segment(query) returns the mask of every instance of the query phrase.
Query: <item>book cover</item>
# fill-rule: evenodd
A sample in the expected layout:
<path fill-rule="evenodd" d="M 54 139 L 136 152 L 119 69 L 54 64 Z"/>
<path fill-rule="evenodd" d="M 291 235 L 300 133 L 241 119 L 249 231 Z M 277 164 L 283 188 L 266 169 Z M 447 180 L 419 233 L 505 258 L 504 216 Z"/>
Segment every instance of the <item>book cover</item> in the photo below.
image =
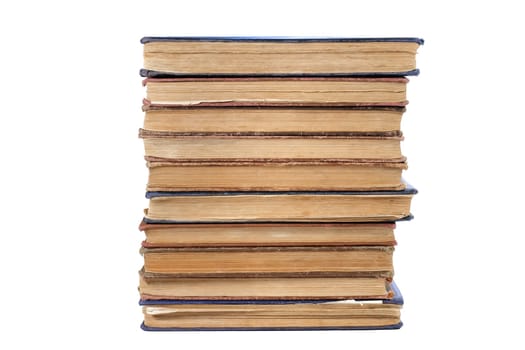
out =
<path fill-rule="evenodd" d="M 158 197 L 185 196 L 195 196 L 218 195 L 218 196 L 225 195 L 244 195 L 248 194 L 261 195 L 279 194 L 286 195 L 303 194 L 307 193 L 320 196 L 333 194 L 346 195 L 368 195 L 372 196 L 377 195 L 384 195 L 386 196 L 391 195 L 395 196 L 400 195 L 414 195 L 418 193 L 418 191 L 414 186 L 409 183 L 406 183 L 406 188 L 399 191 L 309 191 L 305 192 L 301 191 L 268 192 L 259 191 L 245 192 L 231 191 L 233 192 L 172 192 L 150 191 L 146 192 L 146 198 L 150 199 Z"/>

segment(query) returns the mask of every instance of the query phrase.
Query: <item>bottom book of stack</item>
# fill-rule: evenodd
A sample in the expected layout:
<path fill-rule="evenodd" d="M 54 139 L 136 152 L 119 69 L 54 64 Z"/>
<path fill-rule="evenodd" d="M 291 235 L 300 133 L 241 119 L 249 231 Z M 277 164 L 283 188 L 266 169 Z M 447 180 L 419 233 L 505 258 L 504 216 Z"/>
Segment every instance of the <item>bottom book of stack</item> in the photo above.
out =
<path fill-rule="evenodd" d="M 401 327 L 400 312 L 403 302 L 402 296 L 395 282 L 390 282 L 388 288 L 390 297 L 386 299 L 351 299 L 339 300 L 325 299 L 321 300 L 303 299 L 268 299 L 234 300 L 215 299 L 199 300 L 177 299 L 141 299 L 140 303 L 143 307 L 144 319 L 142 329 L 151 331 L 229 330 L 327 330 L 350 329 L 360 330 L 371 329 L 397 329 Z"/>

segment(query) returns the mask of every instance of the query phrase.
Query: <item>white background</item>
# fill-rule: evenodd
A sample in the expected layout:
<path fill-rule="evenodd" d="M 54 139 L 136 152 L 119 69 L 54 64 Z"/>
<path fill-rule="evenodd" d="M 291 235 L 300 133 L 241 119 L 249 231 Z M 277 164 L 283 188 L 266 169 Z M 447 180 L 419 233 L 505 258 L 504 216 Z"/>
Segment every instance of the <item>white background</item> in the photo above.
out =
<path fill-rule="evenodd" d="M 48 347 L 153 349 L 182 348 L 278 349 L 283 348 L 441 348 L 445 346 L 481 346 L 520 347 L 518 336 L 523 324 L 522 274 L 523 268 L 523 147 L 524 54 L 522 13 L 513 2 L 462 2 L 352 1 L 187 1 L 135 1 L 122 2 L 98 1 L 85 2 L 31 1 L 4 2 L 1 6 L 1 151 L 2 222 L 0 342 L 12 343 L 8 348 Z M 138 304 L 137 273 L 142 260 L 138 252 L 142 235 L 137 229 L 145 203 L 144 194 L 147 172 L 142 158 L 143 150 L 137 133 L 142 124 L 141 102 L 144 92 L 138 72 L 142 65 L 141 37 L 152 35 L 418 36 L 426 39 L 417 56 L 421 76 L 411 78 L 408 88 L 409 104 L 402 126 L 406 137 L 402 148 L 410 163 L 405 177 L 421 191 L 413 200 L 414 221 L 397 225 L 398 245 L 395 255 L 396 278 L 406 298 L 402 316 L 405 325 L 400 331 L 366 332 L 258 332 L 150 333 L 139 330 L 142 315 Z"/>

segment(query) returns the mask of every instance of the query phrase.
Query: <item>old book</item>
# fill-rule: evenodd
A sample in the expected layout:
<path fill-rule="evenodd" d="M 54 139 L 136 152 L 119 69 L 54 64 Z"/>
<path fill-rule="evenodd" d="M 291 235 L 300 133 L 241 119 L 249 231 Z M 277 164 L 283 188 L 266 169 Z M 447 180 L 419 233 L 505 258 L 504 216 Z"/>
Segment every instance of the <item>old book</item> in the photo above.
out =
<path fill-rule="evenodd" d="M 406 162 L 375 162 L 341 161 L 234 161 L 229 162 L 219 161 L 212 162 L 208 161 L 152 161 L 146 162 L 149 169 L 147 191 L 306 191 L 310 190 L 325 191 L 394 190 L 402 190 L 405 186 L 402 177 L 403 170 L 407 168 Z"/>
<path fill-rule="evenodd" d="M 293 108 L 285 107 L 207 107 L 185 106 L 162 107 L 147 105 L 143 106 L 145 114 L 143 128 L 152 131 L 179 133 L 267 133 L 293 135 L 353 133 L 374 134 L 396 134 L 401 128 L 400 124 L 405 108 L 401 107 L 334 107 L 330 108 L 310 107 L 297 107 Z"/>
<path fill-rule="evenodd" d="M 406 99 L 406 86 L 409 80 L 403 77 L 369 78 L 323 77 L 284 77 L 262 78 L 247 77 L 231 78 L 208 77 L 206 78 L 147 78 L 142 82 L 146 87 L 146 95 L 145 104 L 156 106 L 288 106 L 315 106 L 319 107 L 338 106 L 404 106 L 408 103 Z"/>
<path fill-rule="evenodd" d="M 141 269 L 139 288 L 141 300 L 275 300 L 310 300 L 331 299 L 335 300 L 361 298 L 387 299 L 392 297 L 392 293 L 389 289 L 390 279 L 381 277 L 272 277 L 218 277 L 198 278 L 192 277 L 188 278 L 166 275 L 160 276 L 152 274 L 146 274 Z"/>
<path fill-rule="evenodd" d="M 416 53 L 419 46 L 423 44 L 423 40 L 418 38 L 309 38 L 277 37 L 144 37 L 141 41 L 144 45 L 144 69 L 140 72 L 144 76 L 190 75 L 344 75 L 414 75 L 418 73 L 416 66 Z"/>
<path fill-rule="evenodd" d="M 141 300 L 140 303 L 143 307 L 144 321 L 141 327 L 145 330 L 152 331 L 225 330 L 296 330 L 307 329 L 311 330 L 346 329 L 399 329 L 402 325 L 400 315 L 403 302 L 403 296 L 393 281 L 391 287 L 394 297 L 390 299 L 305 300 L 296 299 L 262 300 Z"/>
<path fill-rule="evenodd" d="M 147 248 L 164 247 L 214 247 L 221 246 L 225 247 L 270 246 L 364 246 L 370 245 L 379 246 L 391 246 L 396 244 L 394 233 L 395 223 L 321 223 L 317 222 L 299 223 L 226 223 L 204 224 L 150 224 L 142 220 L 138 228 L 146 235 L 142 245 Z"/>
<path fill-rule="evenodd" d="M 266 160 L 270 161 L 281 160 L 317 160 L 321 159 L 334 161 L 341 160 L 359 160 L 363 162 L 402 162 L 406 159 L 401 152 L 401 146 L 402 136 L 364 136 L 342 135 L 333 136 L 315 135 L 306 136 L 272 135 L 261 136 L 257 135 L 179 135 L 163 132 L 154 132 L 141 129 L 139 135 L 143 140 L 146 157 L 167 160 L 231 161 Z"/>
<path fill-rule="evenodd" d="M 349 277 L 354 276 L 393 277 L 393 246 L 310 246 L 306 247 L 298 246 L 276 247 L 258 246 L 256 247 L 199 247 L 177 248 L 142 248 L 141 252 L 144 259 L 144 272 L 155 274 L 168 274 L 175 277 L 294 277 L 298 276 Z"/>
<path fill-rule="evenodd" d="M 416 191 L 413 187 L 407 186 L 403 191 L 380 191 L 288 192 L 147 192 L 146 196 L 149 200 L 149 207 L 145 214 L 145 221 L 152 223 L 170 223 L 243 222 L 302 222 L 306 221 L 331 222 L 347 222 L 394 221 L 409 216 L 411 200 Z"/>

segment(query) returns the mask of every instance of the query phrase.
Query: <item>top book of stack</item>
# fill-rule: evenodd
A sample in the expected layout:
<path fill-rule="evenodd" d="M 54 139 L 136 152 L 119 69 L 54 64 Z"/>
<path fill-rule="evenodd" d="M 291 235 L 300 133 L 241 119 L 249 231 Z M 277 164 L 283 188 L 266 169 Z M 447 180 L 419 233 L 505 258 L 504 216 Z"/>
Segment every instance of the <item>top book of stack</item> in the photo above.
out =
<path fill-rule="evenodd" d="M 416 66 L 416 55 L 418 47 L 424 43 L 422 39 L 409 37 L 395 38 L 304 38 L 282 37 L 144 37 L 141 41 L 144 45 L 144 67 L 141 71 L 142 76 L 151 78 L 215 76 L 232 77 L 252 76 L 271 77 L 279 76 L 292 77 L 324 76 L 353 77 L 401 76 L 416 75 L 420 72 Z"/>

